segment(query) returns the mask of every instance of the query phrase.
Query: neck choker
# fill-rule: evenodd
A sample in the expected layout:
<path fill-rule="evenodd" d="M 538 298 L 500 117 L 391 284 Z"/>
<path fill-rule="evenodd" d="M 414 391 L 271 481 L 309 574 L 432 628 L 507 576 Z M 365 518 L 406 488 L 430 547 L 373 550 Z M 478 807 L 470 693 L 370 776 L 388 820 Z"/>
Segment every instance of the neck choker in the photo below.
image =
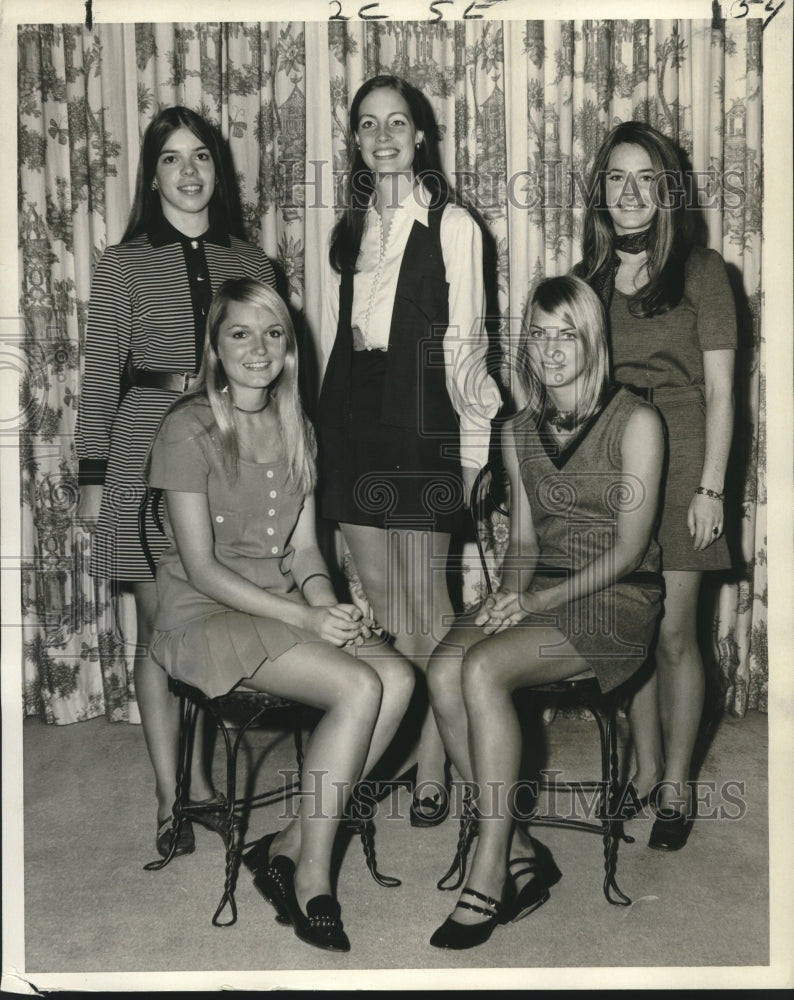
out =
<path fill-rule="evenodd" d="M 270 394 L 263 405 L 257 409 L 250 410 L 240 407 L 233 403 L 232 404 L 233 408 L 238 411 L 244 413 L 253 414 L 257 414 L 262 412 L 267 409 L 270 404 L 271 398 Z"/>
<path fill-rule="evenodd" d="M 639 232 L 623 235 L 615 236 L 613 245 L 615 250 L 625 253 L 635 255 L 639 254 L 647 250 L 650 238 L 650 228 Z"/>
<path fill-rule="evenodd" d="M 552 403 L 547 402 L 543 417 L 543 421 L 546 425 L 559 431 L 574 431 L 579 425 L 580 421 L 577 412 L 574 410 L 563 411 L 557 409 Z"/>

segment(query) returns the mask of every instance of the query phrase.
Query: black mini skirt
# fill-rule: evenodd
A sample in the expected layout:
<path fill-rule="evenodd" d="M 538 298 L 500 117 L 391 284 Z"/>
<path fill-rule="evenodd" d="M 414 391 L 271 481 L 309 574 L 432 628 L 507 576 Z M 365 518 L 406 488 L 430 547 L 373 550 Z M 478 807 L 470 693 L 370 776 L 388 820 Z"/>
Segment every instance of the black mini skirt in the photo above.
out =
<path fill-rule="evenodd" d="M 419 528 L 447 532 L 463 531 L 466 519 L 458 437 L 420 433 L 416 425 L 407 427 L 383 424 L 381 414 L 388 352 L 378 351 L 354 351 L 352 355 L 350 415 L 341 427 L 317 427 L 319 447 L 319 478 L 318 495 L 321 516 L 338 522 L 385 528 Z"/>

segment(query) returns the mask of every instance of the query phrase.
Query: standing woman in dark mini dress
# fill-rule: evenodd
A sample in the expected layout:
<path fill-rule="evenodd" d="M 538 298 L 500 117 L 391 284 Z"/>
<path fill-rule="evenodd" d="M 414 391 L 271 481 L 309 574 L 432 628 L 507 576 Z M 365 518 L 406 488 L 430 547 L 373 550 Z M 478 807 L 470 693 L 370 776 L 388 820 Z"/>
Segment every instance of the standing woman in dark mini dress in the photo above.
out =
<path fill-rule="evenodd" d="M 423 97 L 403 79 L 382 75 L 366 81 L 354 96 L 349 117 L 356 150 L 348 178 L 346 208 L 331 235 L 322 336 L 333 345 L 324 376 L 318 415 L 321 514 L 338 522 L 377 622 L 394 637 L 396 648 L 421 670 L 453 619 L 444 571 L 452 533 L 461 526 L 465 503 L 477 472 L 487 460 L 491 422 L 501 403 L 499 390 L 487 372 L 481 232 L 467 212 L 453 202 L 443 176 L 432 168 L 425 135 L 430 127 Z M 444 750 L 431 713 L 427 713 L 419 742 L 411 821 L 416 826 L 432 825 L 444 818 Z"/>
<path fill-rule="evenodd" d="M 197 370 L 203 344 L 206 315 L 215 289 L 226 279 L 247 276 L 275 284 L 274 268 L 262 251 L 239 238 L 230 211 L 233 179 L 224 172 L 220 140 L 214 129 L 194 111 L 178 106 L 159 111 L 144 134 L 133 208 L 121 243 L 105 250 L 93 277 L 76 438 L 81 492 L 79 516 L 96 524 L 92 545 L 91 574 L 116 581 L 135 596 L 138 649 L 134 666 L 135 689 L 148 750 L 155 771 L 157 803 L 157 849 L 165 857 L 170 847 L 170 815 L 175 792 L 178 728 L 178 702 L 168 689 L 166 673 L 149 657 L 148 647 L 156 604 L 156 588 L 139 543 L 138 508 L 146 486 L 141 477 L 143 462 L 164 412 L 187 387 Z M 194 801 L 210 800 L 216 796 L 197 753 L 194 757 L 190 794 Z M 193 828 L 188 823 L 175 850 L 181 854 L 194 850 Z M 150 533 L 155 560 L 166 544 L 154 527 Z"/>
<path fill-rule="evenodd" d="M 656 818 L 649 845 L 660 850 L 677 850 L 685 845 L 694 817 L 692 795 L 687 783 L 704 700 L 704 669 L 696 634 L 696 615 L 702 572 L 729 568 L 729 552 L 723 534 L 723 490 L 734 420 L 733 379 L 737 339 L 734 301 L 723 260 L 716 251 L 693 246 L 684 236 L 684 191 L 678 155 L 670 140 L 643 122 L 626 122 L 612 129 L 596 156 L 590 185 L 598 184 L 596 201 L 587 207 L 583 240 L 583 259 L 575 270 L 599 292 L 609 316 L 614 379 L 633 388 L 656 406 L 666 424 L 667 456 L 662 515 L 659 530 L 666 594 L 656 654 L 656 672 L 635 697 L 629 714 L 636 751 L 636 771 L 632 780 L 638 799 L 643 802 L 658 781 Z"/>

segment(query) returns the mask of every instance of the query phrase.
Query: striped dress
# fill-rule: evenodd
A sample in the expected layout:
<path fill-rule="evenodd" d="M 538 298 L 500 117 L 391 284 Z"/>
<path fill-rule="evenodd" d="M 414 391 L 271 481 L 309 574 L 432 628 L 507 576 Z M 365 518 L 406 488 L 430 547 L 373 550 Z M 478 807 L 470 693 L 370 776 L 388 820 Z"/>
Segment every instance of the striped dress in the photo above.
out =
<path fill-rule="evenodd" d="M 135 369 L 191 374 L 197 370 L 197 339 L 200 343 L 210 297 L 226 279 L 248 276 L 276 285 L 272 263 L 259 248 L 227 234 L 210 231 L 192 241 L 164 221 L 147 234 L 141 234 L 129 241 L 106 249 L 93 277 L 76 437 L 80 485 L 104 484 L 99 522 L 92 544 L 91 573 L 98 577 L 129 581 L 148 581 L 152 578 L 139 543 L 138 510 L 145 486 L 141 473 L 149 447 L 166 409 L 179 396 L 176 392 L 133 385 L 120 401 L 124 368 L 131 351 Z M 153 555 L 156 560 L 166 543 L 155 529 L 149 533 Z"/>

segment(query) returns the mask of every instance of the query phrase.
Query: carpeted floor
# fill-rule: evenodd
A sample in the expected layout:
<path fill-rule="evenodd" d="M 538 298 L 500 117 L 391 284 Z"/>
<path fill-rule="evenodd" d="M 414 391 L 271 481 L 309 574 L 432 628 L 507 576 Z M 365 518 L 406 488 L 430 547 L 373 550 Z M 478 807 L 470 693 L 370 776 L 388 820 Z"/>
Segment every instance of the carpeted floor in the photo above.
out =
<path fill-rule="evenodd" d="M 665 968 L 766 966 L 769 961 L 767 768 L 767 717 L 751 712 L 744 720 L 720 719 L 700 772 L 701 814 L 685 850 L 672 855 L 647 848 L 651 819 L 638 817 L 625 826 L 636 842 L 619 846 L 618 884 L 634 901 L 630 907 L 609 906 L 602 893 L 603 849 L 600 836 L 538 826 L 534 834 L 550 848 L 564 876 L 546 905 L 518 924 L 499 927 L 486 945 L 465 953 L 440 952 L 428 946 L 429 937 L 451 909 L 456 895 L 434 888 L 453 856 L 458 824 L 451 818 L 437 828 L 416 831 L 407 822 L 408 792 L 382 804 L 377 820 L 377 853 L 382 872 L 402 878 L 400 888 L 382 889 L 369 877 L 358 841 L 348 843 L 339 870 L 338 893 L 352 949 L 348 955 L 325 954 L 298 941 L 288 927 L 279 926 L 243 868 L 237 887 L 239 918 L 235 926 L 217 930 L 210 922 L 223 886 L 223 849 L 219 836 L 196 826 L 197 853 L 176 860 L 160 872 L 145 872 L 142 865 L 154 859 L 155 801 L 141 728 L 97 720 L 65 727 L 47 726 L 31 718 L 24 723 L 25 811 L 24 925 L 28 979 L 39 973 L 102 973 L 137 971 L 159 973 L 163 983 L 175 981 L 167 973 L 205 972 L 247 970 L 272 986 L 288 982 L 287 970 L 310 970 L 315 986 L 326 987 L 325 972 L 357 970 L 424 970 L 417 982 L 430 989 L 444 982 L 432 970 L 485 970 L 485 981 L 497 986 L 503 981 L 495 970 L 523 970 L 510 981 L 527 988 L 540 982 L 534 970 L 592 969 L 591 985 L 619 984 L 619 969 L 640 968 L 640 985 L 666 985 Z M 550 765 L 574 780 L 597 776 L 598 740 L 593 722 L 559 717 L 545 729 Z M 263 729 L 253 732 L 243 762 L 267 786 L 275 769 L 294 763 L 290 734 Z M 277 827 L 282 806 L 271 806 L 252 813 L 247 842 Z M 464 988 L 483 979 L 464 978 L 456 983 Z M 236 983 L 232 975 L 203 980 Z M 215 773 L 221 786 L 220 760 Z"/>

